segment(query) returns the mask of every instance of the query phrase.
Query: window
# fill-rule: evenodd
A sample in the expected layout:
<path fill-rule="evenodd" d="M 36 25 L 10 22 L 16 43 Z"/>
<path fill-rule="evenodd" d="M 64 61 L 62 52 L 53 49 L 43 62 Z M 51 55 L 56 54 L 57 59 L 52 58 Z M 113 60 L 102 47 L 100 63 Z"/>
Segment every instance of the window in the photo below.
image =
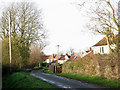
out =
<path fill-rule="evenodd" d="M 100 48 L 100 54 L 101 52 L 101 46 Z"/>
<path fill-rule="evenodd" d="M 104 53 L 104 47 L 102 47 L 102 53 Z"/>
<path fill-rule="evenodd" d="M 104 47 L 100 47 L 100 53 L 104 53 Z"/>

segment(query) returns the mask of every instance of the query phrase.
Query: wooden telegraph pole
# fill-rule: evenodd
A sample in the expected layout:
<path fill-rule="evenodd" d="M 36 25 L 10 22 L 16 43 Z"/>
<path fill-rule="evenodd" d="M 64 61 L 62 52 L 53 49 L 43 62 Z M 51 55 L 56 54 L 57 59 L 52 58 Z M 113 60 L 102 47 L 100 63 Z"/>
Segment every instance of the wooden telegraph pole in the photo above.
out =
<path fill-rule="evenodd" d="M 57 69 L 58 63 L 56 63 L 55 66 L 55 73 L 57 73 Z M 57 45 L 58 49 L 58 56 L 59 54 L 59 49 L 60 45 Z"/>
<path fill-rule="evenodd" d="M 12 67 L 11 62 L 12 64 L 12 59 L 11 46 L 11 12 L 9 10 L 9 49 L 10 61 L 10 73 L 12 73 Z"/>
<path fill-rule="evenodd" d="M 119 31 L 118 31 L 118 45 L 117 48 L 118 50 L 117 50 L 118 51 L 118 80 L 119 80 L 119 82 L 120 82 L 120 1 L 118 2 L 118 26 L 119 26 L 119 28 L 118 29 Z M 120 83 L 119 84 L 120 84 Z"/>
<path fill-rule="evenodd" d="M 59 53 L 59 49 L 60 45 L 57 45 L 58 49 L 58 55 Z"/>

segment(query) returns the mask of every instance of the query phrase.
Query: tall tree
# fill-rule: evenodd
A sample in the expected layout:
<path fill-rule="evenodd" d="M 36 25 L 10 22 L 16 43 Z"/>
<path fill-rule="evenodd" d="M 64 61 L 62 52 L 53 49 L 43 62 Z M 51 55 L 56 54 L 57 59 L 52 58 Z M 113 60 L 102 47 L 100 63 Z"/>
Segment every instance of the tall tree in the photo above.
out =
<path fill-rule="evenodd" d="M 111 47 L 110 46 L 111 43 L 114 44 L 118 45 L 117 44 L 114 40 L 114 33 L 119 31 L 118 16 L 117 17 L 118 10 L 116 6 L 118 5 L 118 2 L 113 3 L 113 1 L 111 0 L 99 0 L 95 2 L 96 8 L 93 9 L 93 7 L 90 11 L 93 13 L 88 12 L 92 15 L 90 15 L 91 21 L 90 19 L 91 23 L 88 25 L 90 29 L 98 33 L 102 34 L 106 36 L 107 43 L 109 47 L 109 51 L 111 52 L 113 51 Z"/>
<path fill-rule="evenodd" d="M 45 43 L 44 42 L 46 38 L 46 32 L 43 28 L 42 20 L 41 15 L 41 10 L 38 10 L 33 4 L 33 3 L 22 2 L 20 3 L 14 3 L 7 7 L 7 9 L 6 7 L 2 13 L 2 17 L 0 19 L 1 20 L 0 25 L 0 37 L 3 41 L 6 37 L 7 39 L 9 35 L 9 20 L 8 22 L 9 16 L 10 16 L 8 12 L 11 12 L 11 22 L 10 20 L 11 26 L 11 38 L 13 43 L 14 41 L 14 44 L 12 44 L 12 47 L 14 47 L 14 45 L 19 48 L 20 55 L 22 58 L 22 62 L 25 63 L 24 65 L 26 65 L 27 61 L 29 57 L 29 46 L 30 48 L 31 44 L 37 42 L 35 41 L 42 42 L 41 44 L 45 46 Z M 42 49 L 44 48 L 43 46 Z"/>
<path fill-rule="evenodd" d="M 12 37 L 17 37 L 15 36 L 19 37 L 19 41 L 22 43 L 24 43 L 24 44 L 29 46 L 32 43 L 37 40 L 43 39 L 45 36 L 45 32 L 42 28 L 41 17 L 40 18 L 41 11 L 36 9 L 36 7 L 35 9 L 31 3 L 21 2 L 23 3 L 11 4 L 13 5 L 9 7 L 4 11 L 3 12 L 1 19 L 0 27 L 1 29 L 1 33 L 0 31 L 1 35 L 0 38 L 4 39 L 4 38 L 8 37 L 8 19 L 9 15 L 8 11 L 12 12 L 11 13 L 11 23 Z"/>

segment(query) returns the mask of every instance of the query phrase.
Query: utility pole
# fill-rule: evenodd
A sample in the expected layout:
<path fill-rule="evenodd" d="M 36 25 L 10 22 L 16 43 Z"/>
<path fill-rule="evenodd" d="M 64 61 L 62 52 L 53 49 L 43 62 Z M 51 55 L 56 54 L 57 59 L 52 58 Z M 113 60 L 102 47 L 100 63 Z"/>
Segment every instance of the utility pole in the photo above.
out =
<path fill-rule="evenodd" d="M 55 66 L 55 73 L 57 73 L 57 69 L 58 63 L 56 63 Z M 60 45 L 57 45 L 58 51 L 58 56 L 59 54 L 59 49 Z"/>
<path fill-rule="evenodd" d="M 57 45 L 58 49 L 58 55 L 59 53 L 59 49 L 60 45 Z"/>
<path fill-rule="evenodd" d="M 118 50 L 117 50 L 118 51 L 118 80 L 119 80 L 119 82 L 120 82 L 120 64 L 119 63 L 120 63 L 120 1 L 118 2 L 118 26 L 119 26 L 119 28 L 118 28 L 119 31 L 118 31 L 118 45 L 117 45 L 117 48 Z M 119 83 L 120 84 L 120 83 Z"/>
<path fill-rule="evenodd" d="M 12 73 L 12 67 L 11 62 L 12 64 L 12 59 L 11 46 L 11 12 L 9 10 L 9 49 L 10 61 L 10 73 Z"/>
<path fill-rule="evenodd" d="M 118 48 L 120 51 L 120 39 L 119 41 L 120 37 L 120 0 L 118 3 L 118 23 L 119 27 L 118 36 Z M 118 50 L 118 52 L 119 52 L 119 51 Z"/>

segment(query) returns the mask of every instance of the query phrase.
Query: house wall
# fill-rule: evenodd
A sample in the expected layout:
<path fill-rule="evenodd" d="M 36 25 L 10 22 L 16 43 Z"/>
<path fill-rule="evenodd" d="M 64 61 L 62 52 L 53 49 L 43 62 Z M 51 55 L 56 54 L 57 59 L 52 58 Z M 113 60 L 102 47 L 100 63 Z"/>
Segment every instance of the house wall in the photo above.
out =
<path fill-rule="evenodd" d="M 54 60 L 52 59 L 46 59 L 46 60 L 42 62 L 44 63 L 50 63 Z M 55 62 L 57 59 L 54 59 Z"/>
<path fill-rule="evenodd" d="M 96 54 L 100 53 L 101 54 L 109 54 L 109 49 L 108 45 L 104 45 L 100 46 L 96 46 L 92 47 L 93 53 Z M 113 49 L 115 48 L 115 45 L 112 44 L 110 47 Z"/>
<path fill-rule="evenodd" d="M 67 56 L 65 56 L 65 60 L 68 60 L 70 58 Z"/>
<path fill-rule="evenodd" d="M 64 60 L 58 60 L 59 65 L 60 64 L 62 64 L 66 61 Z"/>
<path fill-rule="evenodd" d="M 82 58 L 90 53 L 91 53 L 91 51 L 87 53 L 85 52 L 82 54 L 80 54 L 81 59 Z"/>
<path fill-rule="evenodd" d="M 52 61 L 52 59 L 47 59 L 43 62 L 46 63 L 51 63 Z"/>

